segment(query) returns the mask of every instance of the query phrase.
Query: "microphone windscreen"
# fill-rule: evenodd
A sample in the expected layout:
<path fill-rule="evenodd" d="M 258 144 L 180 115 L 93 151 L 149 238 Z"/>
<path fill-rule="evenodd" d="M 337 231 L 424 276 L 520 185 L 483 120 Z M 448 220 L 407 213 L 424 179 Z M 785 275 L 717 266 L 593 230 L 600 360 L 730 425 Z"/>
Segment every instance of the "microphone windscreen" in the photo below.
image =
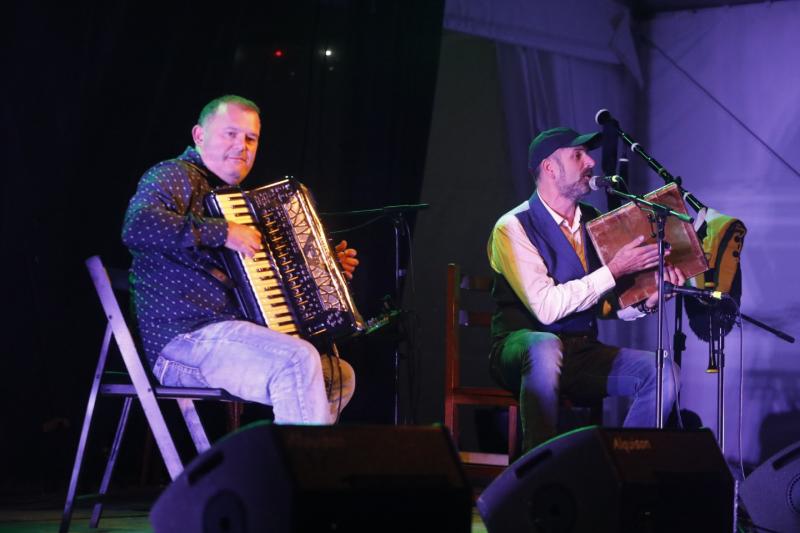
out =
<path fill-rule="evenodd" d="M 604 179 L 600 176 L 592 176 L 589 181 L 589 186 L 591 190 L 596 191 L 603 189 L 605 185 Z"/>
<path fill-rule="evenodd" d="M 606 109 L 601 109 L 596 113 L 595 120 L 596 123 L 601 126 L 609 122 L 614 120 L 610 112 Z"/>

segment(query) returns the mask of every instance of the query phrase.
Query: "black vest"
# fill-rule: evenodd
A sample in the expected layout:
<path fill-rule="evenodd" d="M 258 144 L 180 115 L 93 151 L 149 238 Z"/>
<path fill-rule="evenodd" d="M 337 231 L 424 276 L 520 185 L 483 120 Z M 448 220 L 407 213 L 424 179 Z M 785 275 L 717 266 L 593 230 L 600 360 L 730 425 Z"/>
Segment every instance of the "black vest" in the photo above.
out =
<path fill-rule="evenodd" d="M 504 276 L 496 273 L 492 293 L 497 306 L 492 321 L 492 337 L 494 342 L 501 340 L 511 332 L 522 329 L 556 333 L 586 334 L 596 336 L 598 309 L 599 304 L 581 312 L 571 314 L 551 324 L 546 325 L 539 322 L 516 295 Z M 565 235 L 549 213 L 535 191 L 529 201 L 529 209 L 516 214 L 530 241 L 539 251 L 551 277 L 559 284 L 581 278 L 586 275 L 579 258 Z M 582 216 L 581 223 L 582 239 L 589 272 L 596 270 L 601 264 L 586 232 L 584 224 L 600 215 L 600 212 L 588 204 L 580 203 Z"/>

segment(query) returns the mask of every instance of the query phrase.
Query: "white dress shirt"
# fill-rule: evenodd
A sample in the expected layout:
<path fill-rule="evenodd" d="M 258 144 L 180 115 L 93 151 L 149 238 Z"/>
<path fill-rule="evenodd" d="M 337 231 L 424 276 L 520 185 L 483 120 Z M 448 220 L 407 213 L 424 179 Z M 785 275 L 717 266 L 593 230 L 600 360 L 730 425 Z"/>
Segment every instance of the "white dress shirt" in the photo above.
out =
<path fill-rule="evenodd" d="M 557 321 L 571 314 L 589 309 L 597 303 L 605 293 L 614 288 L 616 283 L 608 267 L 604 266 L 578 279 L 559 284 L 551 277 L 538 250 L 528 237 L 516 214 L 530 208 L 527 200 L 502 216 L 494 226 L 487 245 L 487 251 L 491 267 L 496 272 L 503 275 L 528 310 L 532 312 L 538 321 L 546 325 Z M 580 222 L 581 211 L 579 205 L 571 223 L 554 211 L 542 199 L 542 203 L 558 225 L 566 227 L 577 242 L 582 243 L 582 234 Z M 633 320 L 645 315 L 632 306 L 617 311 L 617 317 L 623 320 Z"/>

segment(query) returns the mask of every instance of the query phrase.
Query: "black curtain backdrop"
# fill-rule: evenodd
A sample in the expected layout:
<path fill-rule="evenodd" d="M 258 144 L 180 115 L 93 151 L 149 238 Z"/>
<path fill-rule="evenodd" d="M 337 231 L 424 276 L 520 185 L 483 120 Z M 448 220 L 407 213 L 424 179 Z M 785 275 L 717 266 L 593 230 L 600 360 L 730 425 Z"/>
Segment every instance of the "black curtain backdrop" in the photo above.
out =
<path fill-rule="evenodd" d="M 124 211 L 142 173 L 155 162 L 178 155 L 191 142 L 190 131 L 202 106 L 213 97 L 232 92 L 254 99 L 262 108 L 262 139 L 254 170 L 244 185 L 249 188 L 293 174 L 313 190 L 323 213 L 418 202 L 432 107 L 443 9 L 443 1 L 390 1 L 307 0 L 288 2 L 243 1 L 205 9 L 195 2 L 161 2 L 157 9 L 139 2 L 15 3 L 8 9 L 3 42 L 3 216 L 5 318 L 1 360 L 4 398 L 0 420 L 2 492 L 65 489 L 104 325 L 83 261 L 97 253 L 109 264 L 127 266 L 130 257 L 118 238 Z M 361 312 L 369 318 L 380 311 L 382 295 L 394 293 L 394 249 L 392 221 L 382 220 L 360 229 L 335 234 L 358 248 L 362 265 L 352 286 Z M 344 346 L 359 373 L 359 388 L 344 421 L 388 423 L 391 419 L 391 348 L 386 342 L 368 341 Z M 333 216 L 325 218 L 329 231 L 345 230 L 367 221 L 361 217 Z"/>

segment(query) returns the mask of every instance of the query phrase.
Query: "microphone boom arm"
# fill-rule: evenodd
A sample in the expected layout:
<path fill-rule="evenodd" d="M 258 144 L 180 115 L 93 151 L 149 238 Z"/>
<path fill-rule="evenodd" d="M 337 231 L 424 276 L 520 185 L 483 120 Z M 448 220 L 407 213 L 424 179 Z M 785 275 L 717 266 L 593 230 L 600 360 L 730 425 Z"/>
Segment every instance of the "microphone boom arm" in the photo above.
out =
<path fill-rule="evenodd" d="M 596 115 L 595 120 L 600 126 L 609 123 L 623 141 L 628 145 L 632 152 L 638 155 L 668 184 L 673 182 L 677 184 L 682 195 L 686 202 L 697 212 L 699 212 L 707 207 L 682 187 L 682 181 L 680 177 L 675 177 L 660 163 L 646 152 L 642 146 L 621 129 L 617 120 L 606 110 L 600 110 Z"/>

